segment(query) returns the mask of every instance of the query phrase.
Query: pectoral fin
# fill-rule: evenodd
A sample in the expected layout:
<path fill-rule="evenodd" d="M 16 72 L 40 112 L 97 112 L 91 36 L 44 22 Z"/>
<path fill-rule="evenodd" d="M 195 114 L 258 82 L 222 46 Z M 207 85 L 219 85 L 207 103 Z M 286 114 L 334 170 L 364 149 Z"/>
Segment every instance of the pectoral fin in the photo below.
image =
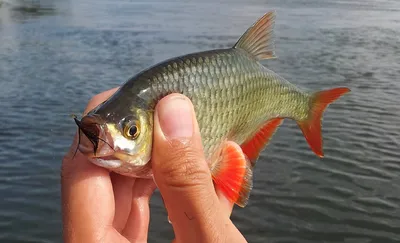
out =
<path fill-rule="evenodd" d="M 250 162 L 243 153 L 239 145 L 230 141 L 228 141 L 223 144 L 220 156 L 211 171 L 213 180 L 216 188 L 222 192 L 223 192 L 227 199 L 241 207 L 245 207 L 247 203 L 252 186 L 252 170 Z"/>

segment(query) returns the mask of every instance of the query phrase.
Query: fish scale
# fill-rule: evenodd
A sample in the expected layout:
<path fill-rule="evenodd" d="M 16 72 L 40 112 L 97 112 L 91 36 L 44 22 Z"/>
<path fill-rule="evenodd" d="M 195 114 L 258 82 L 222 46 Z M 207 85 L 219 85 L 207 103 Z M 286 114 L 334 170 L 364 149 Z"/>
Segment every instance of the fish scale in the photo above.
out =
<path fill-rule="evenodd" d="M 93 163 L 124 175 L 136 177 L 148 178 L 152 177 L 151 158 L 154 108 L 159 100 L 171 93 L 180 93 L 186 95 L 193 104 L 201 135 L 205 156 L 210 166 L 211 174 L 215 185 L 231 201 L 242 207 L 246 205 L 252 186 L 252 171 L 260 154 L 284 119 L 289 118 L 296 121 L 311 148 L 319 156 L 323 158 L 321 130 L 322 115 L 326 107 L 349 90 L 343 87 L 314 92 L 305 91 L 292 84 L 262 65 L 260 60 L 276 58 L 274 54 L 272 32 L 276 12 L 269 12 L 252 25 L 232 48 L 205 51 L 177 57 L 164 61 L 138 73 L 122 85 L 108 100 L 101 104 L 76 123 L 90 141 L 80 146 L 81 152 L 86 154 Z M 93 154 L 89 149 L 94 145 Z"/>
<path fill-rule="evenodd" d="M 149 102 L 162 94 L 175 92 L 182 93 L 189 97 L 193 102 L 203 140 L 206 157 L 210 158 L 216 147 L 222 140 L 231 139 L 239 144 L 243 143 L 245 139 L 256 132 L 261 125 L 276 114 L 280 113 L 282 107 L 275 100 L 282 100 L 290 94 L 295 95 L 290 101 L 297 100 L 301 96 L 308 101 L 309 97 L 303 94 L 294 86 L 286 82 L 261 65 L 253 58 L 243 51 L 235 49 L 223 49 L 193 54 L 169 60 L 163 64 L 156 70 L 152 70 L 154 76 L 163 78 L 148 78 L 148 85 L 152 91 Z M 231 137 L 225 137 L 229 134 L 235 134 L 233 129 L 238 129 L 238 135 Z M 283 97 L 277 99 L 276 95 L 280 93 Z M 134 85 L 131 89 L 137 89 Z"/>

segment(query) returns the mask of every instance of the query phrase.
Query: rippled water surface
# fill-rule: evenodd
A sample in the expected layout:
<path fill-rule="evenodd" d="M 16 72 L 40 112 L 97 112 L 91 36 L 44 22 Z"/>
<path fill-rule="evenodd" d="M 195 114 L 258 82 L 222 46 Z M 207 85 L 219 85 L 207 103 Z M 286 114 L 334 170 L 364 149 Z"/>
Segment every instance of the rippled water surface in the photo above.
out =
<path fill-rule="evenodd" d="M 289 120 L 280 128 L 269 147 L 265 150 L 255 169 L 255 185 L 248 207 L 235 209 L 232 218 L 250 242 L 400 242 L 400 102 L 400 2 L 396 0 L 336 0 L 332 1 L 308 0 L 294 0 L 206 1 L 107 1 L 103 0 L 37 1 L 7 0 L 0 7 L 0 196 L 0 242 L 61 242 L 61 229 L 59 183 L 59 170 L 62 156 L 66 152 L 76 128 L 68 114 L 81 112 L 89 98 L 95 94 L 118 85 L 142 69 L 170 57 L 195 51 L 232 46 L 248 26 L 269 9 L 277 9 L 276 38 L 278 59 L 263 62 L 293 83 L 313 89 L 319 89 L 345 85 L 353 91 L 330 106 L 325 114 L 323 125 L 325 158 L 321 160 L 311 152 L 296 124 Z M 166 242 L 173 237 L 158 192 L 152 201 L 152 216 L 150 242 Z"/>

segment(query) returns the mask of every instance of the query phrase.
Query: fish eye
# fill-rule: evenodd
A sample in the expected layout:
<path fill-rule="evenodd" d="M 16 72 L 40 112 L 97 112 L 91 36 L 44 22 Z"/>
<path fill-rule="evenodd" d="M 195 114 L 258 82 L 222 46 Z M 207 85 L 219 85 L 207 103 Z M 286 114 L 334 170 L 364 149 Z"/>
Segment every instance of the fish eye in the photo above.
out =
<path fill-rule="evenodd" d="M 134 137 L 137 136 L 138 132 L 138 129 L 136 125 L 134 125 L 129 128 L 129 132 L 128 132 L 130 136 Z"/>
<path fill-rule="evenodd" d="M 140 128 L 138 122 L 134 122 L 132 125 L 132 123 L 127 125 L 124 130 L 124 133 L 127 138 L 135 139 L 139 136 L 140 132 Z"/>

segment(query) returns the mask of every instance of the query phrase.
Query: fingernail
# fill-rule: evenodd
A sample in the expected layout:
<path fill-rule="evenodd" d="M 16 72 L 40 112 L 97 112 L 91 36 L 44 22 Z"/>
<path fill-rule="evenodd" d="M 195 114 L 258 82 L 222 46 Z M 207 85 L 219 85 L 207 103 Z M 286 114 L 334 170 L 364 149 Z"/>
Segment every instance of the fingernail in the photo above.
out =
<path fill-rule="evenodd" d="M 178 96 L 174 96 L 166 100 L 162 101 L 158 107 L 157 110 L 160 127 L 164 134 L 164 136 L 170 139 L 184 138 L 188 138 L 192 137 L 193 131 L 193 127 L 192 106 L 189 100 Z"/>

